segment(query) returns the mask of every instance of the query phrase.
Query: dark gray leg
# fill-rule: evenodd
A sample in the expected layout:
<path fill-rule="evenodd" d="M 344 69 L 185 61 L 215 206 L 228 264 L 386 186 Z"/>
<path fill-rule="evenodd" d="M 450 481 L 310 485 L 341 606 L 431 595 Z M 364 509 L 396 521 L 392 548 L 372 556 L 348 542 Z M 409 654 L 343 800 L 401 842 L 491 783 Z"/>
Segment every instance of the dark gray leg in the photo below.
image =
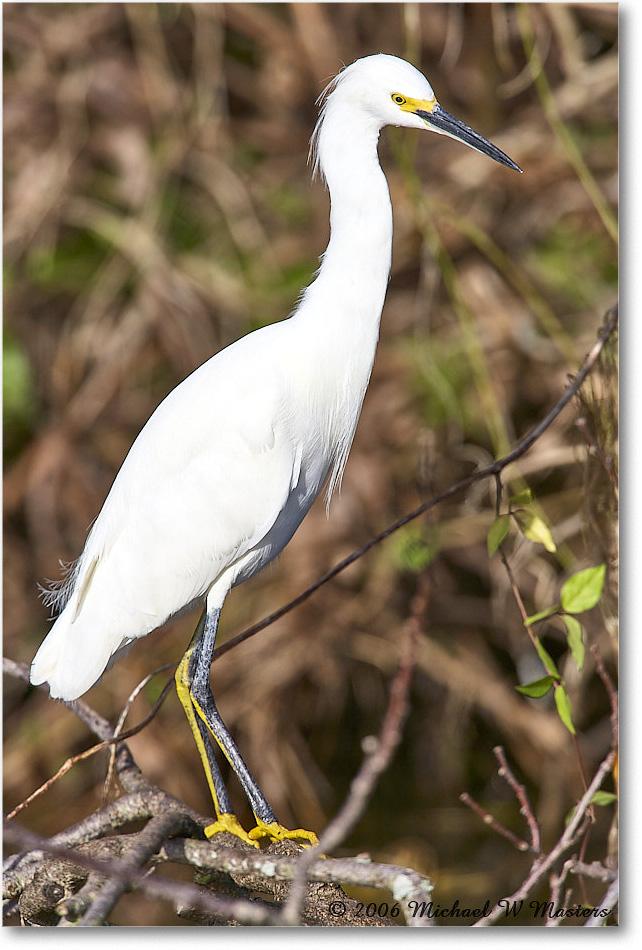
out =
<path fill-rule="evenodd" d="M 202 724 L 206 725 L 233 768 L 246 794 L 257 820 L 266 824 L 277 822 L 274 813 L 241 756 L 216 707 L 210 685 L 210 671 L 220 613 L 220 609 L 216 609 L 207 614 L 202 632 L 195 645 L 189 658 L 188 675 L 190 686 L 190 693 L 201 733 L 205 737 Z M 226 790 L 223 798 L 229 806 L 229 797 Z M 211 747 L 207 758 L 214 758 Z M 218 778 L 222 786 L 222 779 L 217 766 Z M 215 772 L 211 775 L 216 784 Z"/>

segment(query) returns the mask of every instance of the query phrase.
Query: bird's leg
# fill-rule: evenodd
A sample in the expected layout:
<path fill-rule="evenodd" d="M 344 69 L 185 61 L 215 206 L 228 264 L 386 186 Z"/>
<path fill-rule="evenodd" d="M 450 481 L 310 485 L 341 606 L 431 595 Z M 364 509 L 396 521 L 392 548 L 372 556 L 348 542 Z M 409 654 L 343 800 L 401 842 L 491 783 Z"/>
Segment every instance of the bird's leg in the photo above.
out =
<path fill-rule="evenodd" d="M 205 613 L 200 621 L 192 640 L 176 671 L 175 678 L 177 693 L 185 712 L 195 740 L 207 779 L 216 812 L 216 822 L 205 829 L 209 838 L 216 832 L 227 831 L 256 847 L 257 843 L 249 837 L 236 818 L 217 762 L 210 741 L 206 724 L 195 711 L 191 696 L 191 681 L 190 667 L 195 648 L 202 635 L 205 619 Z"/>
<path fill-rule="evenodd" d="M 256 827 L 248 834 L 253 843 L 264 836 L 275 840 L 286 838 L 307 840 L 313 844 L 317 843 L 316 835 L 303 829 L 290 831 L 278 823 L 273 811 L 240 754 L 216 707 L 210 685 L 210 672 L 220 611 L 218 607 L 207 613 L 202 630 L 193 642 L 188 662 L 189 692 L 191 703 L 198 717 L 205 723 L 234 770 L 247 796 L 257 822 Z M 218 831 L 221 817 L 215 824 L 204 829 L 208 837 Z"/>

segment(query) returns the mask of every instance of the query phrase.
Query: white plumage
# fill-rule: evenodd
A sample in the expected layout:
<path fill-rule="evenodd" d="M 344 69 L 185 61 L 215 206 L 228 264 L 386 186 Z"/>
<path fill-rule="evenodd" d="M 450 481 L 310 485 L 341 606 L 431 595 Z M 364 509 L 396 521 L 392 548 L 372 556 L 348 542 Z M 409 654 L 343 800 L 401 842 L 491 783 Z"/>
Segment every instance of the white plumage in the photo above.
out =
<path fill-rule="evenodd" d="M 379 129 L 387 124 L 434 130 L 457 138 L 516 169 L 507 156 L 440 108 L 426 78 L 407 62 L 382 54 L 355 61 L 329 85 L 313 139 L 314 164 L 326 181 L 331 197 L 331 237 L 319 271 L 289 319 L 253 332 L 209 359 L 163 401 L 136 439 L 115 480 L 73 572 L 57 598 L 62 611 L 32 662 L 31 679 L 35 685 L 48 681 L 52 696 L 70 700 L 80 696 L 99 679 L 114 654 L 188 606 L 205 602 L 213 633 L 227 591 L 256 573 L 284 549 L 329 476 L 329 494 L 338 485 L 349 452 L 373 364 L 391 260 L 392 212 L 387 183 L 377 159 Z M 225 749 L 234 748 L 194 699 L 184 699 L 198 714 Z M 269 806 L 262 800 L 254 808 L 271 821 Z M 190 696 L 191 678 L 184 663 L 184 686 Z M 255 788 L 250 776 L 245 787 L 250 795 Z"/>

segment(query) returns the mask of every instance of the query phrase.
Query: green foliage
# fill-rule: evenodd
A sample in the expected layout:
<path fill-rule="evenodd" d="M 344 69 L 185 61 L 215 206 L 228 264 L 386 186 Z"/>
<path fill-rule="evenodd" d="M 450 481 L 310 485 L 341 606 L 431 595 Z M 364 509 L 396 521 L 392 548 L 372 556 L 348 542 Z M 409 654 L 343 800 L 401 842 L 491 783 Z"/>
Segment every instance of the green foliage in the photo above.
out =
<path fill-rule="evenodd" d="M 434 559 L 439 549 L 437 530 L 431 529 L 429 538 L 425 528 L 415 523 L 411 523 L 396 533 L 392 551 L 394 561 L 397 569 L 416 573 L 426 568 Z"/>
<path fill-rule="evenodd" d="M 606 807 L 618 801 L 618 797 L 615 793 L 599 790 L 594 793 L 590 800 L 591 804 L 603 807 Z M 576 807 L 573 807 L 568 813 L 565 818 L 565 828 L 570 823 L 576 811 Z"/>
<path fill-rule="evenodd" d="M 494 521 L 488 533 L 487 541 L 489 557 L 494 554 L 507 535 L 510 525 L 510 514 L 504 514 Z"/>
<path fill-rule="evenodd" d="M 530 488 L 527 488 L 510 497 L 509 502 L 510 507 L 527 505 L 533 503 L 533 495 Z"/>
<path fill-rule="evenodd" d="M 535 641 L 536 650 L 546 670 L 557 680 L 561 680 L 561 676 L 557 667 L 552 658 L 545 649 L 541 643 L 540 639 L 536 636 Z"/>
<path fill-rule="evenodd" d="M 573 615 L 592 609 L 599 601 L 603 591 L 606 572 L 606 564 L 581 570 L 570 577 L 563 585 L 561 591 L 561 604 L 549 608 L 528 618 L 529 625 L 555 613 L 559 613 L 566 627 L 568 647 L 579 670 L 583 669 L 585 650 L 581 623 Z"/>
<path fill-rule="evenodd" d="M 550 529 L 543 519 L 539 515 L 527 510 L 523 509 L 518 511 L 514 512 L 514 518 L 520 530 L 525 537 L 536 543 L 541 543 L 549 553 L 555 552 L 557 548 L 552 536 Z"/>
<path fill-rule="evenodd" d="M 514 511 L 514 506 L 521 506 L 530 504 L 534 501 L 532 492 L 530 488 L 526 488 L 509 498 L 509 512 L 498 517 L 493 523 L 489 531 L 487 540 L 489 555 L 492 556 L 506 537 L 509 529 L 510 517 L 514 519 L 521 533 L 532 542 L 542 544 L 549 553 L 554 553 L 557 549 L 550 529 L 540 514 L 521 507 Z"/>
<path fill-rule="evenodd" d="M 561 590 L 561 606 L 564 611 L 571 614 L 579 613 L 592 609 L 599 601 L 603 590 L 607 566 L 603 564 L 596 567 L 588 568 L 573 575 L 566 581 Z"/>
<path fill-rule="evenodd" d="M 555 677 L 550 674 L 528 684 L 516 686 L 516 690 L 525 695 L 531 698 L 540 698 L 547 694 L 556 681 Z"/>
<path fill-rule="evenodd" d="M 564 614 L 562 618 L 565 624 L 567 631 L 567 639 L 568 645 L 574 660 L 579 670 L 583 668 L 585 653 L 585 648 L 582 636 L 582 627 L 578 620 L 574 617 Z"/>
<path fill-rule="evenodd" d="M 559 609 L 559 605 L 554 605 L 544 609 L 535 614 L 528 616 L 525 622 L 525 626 L 530 626 L 540 621 L 557 613 Z"/>
<path fill-rule="evenodd" d="M 562 684 L 555 685 L 554 697 L 558 713 L 561 720 L 568 730 L 574 735 L 576 731 L 572 718 L 571 704 L 565 689 Z"/>
<path fill-rule="evenodd" d="M 573 614 L 581 613 L 596 606 L 603 592 L 607 565 L 602 565 L 582 570 L 571 576 L 563 585 L 561 591 L 561 604 L 552 605 L 528 617 L 524 623 L 527 627 L 555 615 L 561 616 L 566 628 L 568 648 L 579 670 L 583 668 L 585 656 L 585 649 L 581 624 Z M 570 701 L 561 681 L 561 676 L 554 662 L 542 645 L 538 636 L 534 640 L 536 649 L 548 675 L 525 686 L 516 686 L 518 691 L 532 698 L 541 698 L 554 684 L 554 697 L 560 719 L 573 735 L 576 731 L 573 722 Z"/>
<path fill-rule="evenodd" d="M 617 795 L 611 792 L 599 790 L 594 793 L 591 799 L 591 803 L 600 806 L 607 806 L 617 801 Z"/>

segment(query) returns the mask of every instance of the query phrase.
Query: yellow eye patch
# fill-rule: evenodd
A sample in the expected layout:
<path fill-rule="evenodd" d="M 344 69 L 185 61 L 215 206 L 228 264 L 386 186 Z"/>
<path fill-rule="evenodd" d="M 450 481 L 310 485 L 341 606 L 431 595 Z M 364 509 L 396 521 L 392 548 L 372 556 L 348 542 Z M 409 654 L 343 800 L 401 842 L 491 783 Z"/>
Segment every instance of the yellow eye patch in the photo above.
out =
<path fill-rule="evenodd" d="M 436 99 L 426 100 L 420 100 L 407 97 L 399 93 L 391 93 L 391 100 L 403 111 L 411 113 L 415 113 L 419 110 L 426 112 L 431 112 L 434 108 L 436 104 Z"/>

